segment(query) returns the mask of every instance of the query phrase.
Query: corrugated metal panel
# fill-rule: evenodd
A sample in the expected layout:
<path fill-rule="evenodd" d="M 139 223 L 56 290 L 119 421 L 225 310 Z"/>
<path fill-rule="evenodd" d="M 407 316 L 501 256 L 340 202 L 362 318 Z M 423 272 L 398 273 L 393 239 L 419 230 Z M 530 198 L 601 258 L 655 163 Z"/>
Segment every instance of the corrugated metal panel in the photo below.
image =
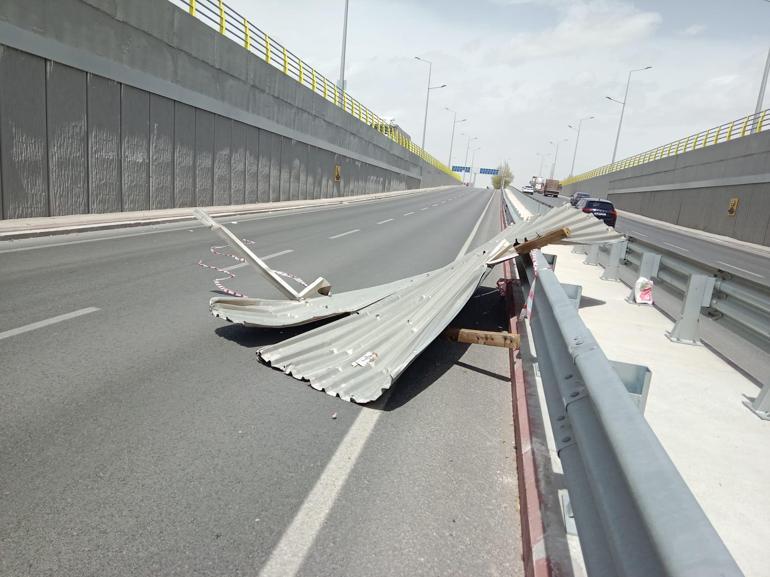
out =
<path fill-rule="evenodd" d="M 271 326 L 294 325 L 324 317 L 315 316 L 331 303 L 336 311 L 324 316 L 352 312 L 347 317 L 274 345 L 263 348 L 258 353 L 261 360 L 299 379 L 308 380 L 312 387 L 353 402 L 364 403 L 377 399 L 429 343 L 439 334 L 464 306 L 481 280 L 490 270 L 487 264 L 491 257 L 499 254 L 506 245 L 533 239 L 555 229 L 567 227 L 576 232 L 568 241 L 609 242 L 623 237 L 594 217 L 567 207 L 560 207 L 543 216 L 511 226 L 480 247 L 441 269 L 388 285 L 326 297 L 318 297 L 302 302 L 256 301 L 237 310 L 242 322 L 263 323 L 270 316 Z M 236 317 L 234 304 L 238 299 L 214 298 L 210 303 L 215 316 Z M 353 309 L 359 304 L 364 304 L 356 313 Z"/>

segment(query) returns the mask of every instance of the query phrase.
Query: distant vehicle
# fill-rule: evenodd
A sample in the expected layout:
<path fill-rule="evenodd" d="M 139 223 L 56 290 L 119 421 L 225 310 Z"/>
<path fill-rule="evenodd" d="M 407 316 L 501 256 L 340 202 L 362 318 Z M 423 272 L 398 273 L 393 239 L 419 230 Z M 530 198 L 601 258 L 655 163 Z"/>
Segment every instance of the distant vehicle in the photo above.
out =
<path fill-rule="evenodd" d="M 584 198 L 578 202 L 577 206 L 582 212 L 592 214 L 597 218 L 601 220 L 608 226 L 614 227 L 616 223 L 617 213 L 612 202 L 603 199 L 589 198 Z"/>
<path fill-rule="evenodd" d="M 577 191 L 573 193 L 570 198 L 570 203 L 573 207 L 577 207 L 578 202 L 584 198 L 588 198 L 591 196 L 590 193 Z"/>
<path fill-rule="evenodd" d="M 529 184 L 533 187 L 533 192 L 543 193 L 545 184 L 545 178 L 537 176 L 533 176 L 531 179 Z"/>
<path fill-rule="evenodd" d="M 528 194 L 532 194 L 534 193 L 534 189 L 532 185 L 527 184 L 527 185 L 522 186 L 521 191 L 523 193 Z"/>
<path fill-rule="evenodd" d="M 546 179 L 543 191 L 544 196 L 558 197 L 560 195 L 562 187 L 560 181 L 555 179 Z"/>

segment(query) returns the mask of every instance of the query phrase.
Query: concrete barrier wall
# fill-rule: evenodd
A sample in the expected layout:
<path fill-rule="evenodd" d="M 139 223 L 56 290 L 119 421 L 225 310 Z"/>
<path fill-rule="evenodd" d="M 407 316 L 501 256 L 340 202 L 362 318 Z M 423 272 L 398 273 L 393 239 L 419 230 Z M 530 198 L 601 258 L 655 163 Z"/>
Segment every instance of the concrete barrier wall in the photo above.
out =
<path fill-rule="evenodd" d="M 164 0 L 5 0 L 0 7 L 0 218 L 14 218 L 332 197 L 449 184 L 457 182 L 374 130 Z M 339 183 L 334 178 L 336 164 L 342 169 Z"/>
<path fill-rule="evenodd" d="M 611 200 L 618 208 L 653 218 L 746 241 L 770 246 L 770 132 L 763 132 L 619 171 L 565 186 L 564 195 L 580 190 Z M 729 201 L 738 198 L 739 205 L 734 217 L 728 214 Z"/>

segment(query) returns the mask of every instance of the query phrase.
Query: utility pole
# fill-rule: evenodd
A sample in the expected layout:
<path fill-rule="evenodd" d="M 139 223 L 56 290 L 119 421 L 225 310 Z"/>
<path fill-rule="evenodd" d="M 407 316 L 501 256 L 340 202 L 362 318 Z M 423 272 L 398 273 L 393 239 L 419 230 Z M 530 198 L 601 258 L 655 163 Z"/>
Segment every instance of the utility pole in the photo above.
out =
<path fill-rule="evenodd" d="M 559 147 L 560 143 L 568 141 L 567 138 L 561 140 L 555 141 L 557 142 L 550 141 L 550 144 L 554 145 L 555 147 L 554 159 L 552 165 L 549 178 L 553 180 L 555 172 L 558 155 Z"/>
<path fill-rule="evenodd" d="M 769 73 L 770 75 L 770 48 L 769 48 L 762 78 L 757 102 L 755 112 L 755 132 L 759 132 L 759 126 L 757 117 L 762 109 L 768 78 Z"/>
<path fill-rule="evenodd" d="M 470 135 L 466 135 L 468 136 L 468 140 L 466 148 L 466 152 L 464 164 L 464 167 L 468 166 L 468 157 L 470 149 L 470 145 L 471 141 L 475 140 L 479 137 L 475 137 L 471 138 Z M 465 180 L 464 171 L 463 173 L 463 177 L 462 181 L 464 184 Z M 470 181 L 470 176 L 469 179 Z"/>
<path fill-rule="evenodd" d="M 458 121 L 456 118 L 457 112 L 453 110 L 446 106 L 444 109 L 453 113 L 453 124 L 450 142 L 450 146 L 449 155 L 447 166 L 451 167 L 451 163 L 453 148 L 453 143 L 456 125 L 456 124 L 461 123 L 466 121 L 468 119 L 462 119 Z"/>
<path fill-rule="evenodd" d="M 413 57 L 417 60 L 427 63 L 429 67 L 428 74 L 428 80 L 426 94 L 426 98 L 423 129 L 421 147 L 424 151 L 425 146 L 428 112 L 430 92 L 431 90 L 446 87 L 446 83 L 435 87 L 430 86 L 432 71 L 432 62 L 418 56 Z"/>
<path fill-rule="evenodd" d="M 346 43 L 348 20 L 348 16 L 349 0 L 345 0 L 345 2 L 342 42 L 340 70 L 338 86 L 344 93 L 345 89 L 345 67 L 346 47 Z"/>

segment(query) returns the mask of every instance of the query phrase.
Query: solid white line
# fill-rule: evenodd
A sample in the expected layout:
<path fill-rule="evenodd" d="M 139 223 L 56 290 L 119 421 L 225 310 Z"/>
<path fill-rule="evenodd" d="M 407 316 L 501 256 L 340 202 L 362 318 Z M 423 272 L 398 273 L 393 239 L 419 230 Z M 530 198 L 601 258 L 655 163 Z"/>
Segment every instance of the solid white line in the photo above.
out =
<path fill-rule="evenodd" d="M 258 573 L 258 577 L 294 577 L 300 569 L 344 485 L 348 478 L 377 422 L 384 413 L 384 408 L 391 393 L 392 387 L 370 408 L 363 407 L 312 489 L 305 499 L 265 564 Z M 493 194 L 458 256 L 462 255 L 472 240 L 495 194 Z"/>
<path fill-rule="evenodd" d="M 13 329 L 8 330 L 0 333 L 0 340 L 11 337 L 37 329 L 71 319 L 94 312 L 101 310 L 95 307 L 88 307 L 68 313 L 60 315 Z"/>
<path fill-rule="evenodd" d="M 469 236 L 466 240 L 460 251 L 455 259 L 456 260 L 460 258 L 465 255 L 470 244 L 475 236 L 478 229 L 491 203 L 495 196 L 494 192 L 490 197 L 490 198 L 487 204 L 481 214 Z"/>
<path fill-rule="evenodd" d="M 647 235 L 639 232 L 631 231 L 630 231 L 629 235 L 643 237 L 647 238 L 649 236 Z"/>
<path fill-rule="evenodd" d="M 664 241 L 663 240 L 663 244 L 667 245 L 674 248 L 687 252 L 691 252 L 687 249 L 683 247 Z"/>
<path fill-rule="evenodd" d="M 407 213 L 406 213 L 402 216 L 408 216 L 416 213 L 414 212 L 409 212 Z"/>
<path fill-rule="evenodd" d="M 764 276 L 742 268 L 726 263 L 722 261 L 715 261 L 719 264 L 745 273 L 759 278 L 765 278 Z"/>
<path fill-rule="evenodd" d="M 360 229 L 353 229 L 339 234 L 328 237 L 330 239 L 335 239 L 359 232 L 360 232 Z"/>
<path fill-rule="evenodd" d="M 378 224 L 378 225 L 393 221 L 395 220 L 392 218 L 389 219 L 384 220 L 376 223 Z"/>

